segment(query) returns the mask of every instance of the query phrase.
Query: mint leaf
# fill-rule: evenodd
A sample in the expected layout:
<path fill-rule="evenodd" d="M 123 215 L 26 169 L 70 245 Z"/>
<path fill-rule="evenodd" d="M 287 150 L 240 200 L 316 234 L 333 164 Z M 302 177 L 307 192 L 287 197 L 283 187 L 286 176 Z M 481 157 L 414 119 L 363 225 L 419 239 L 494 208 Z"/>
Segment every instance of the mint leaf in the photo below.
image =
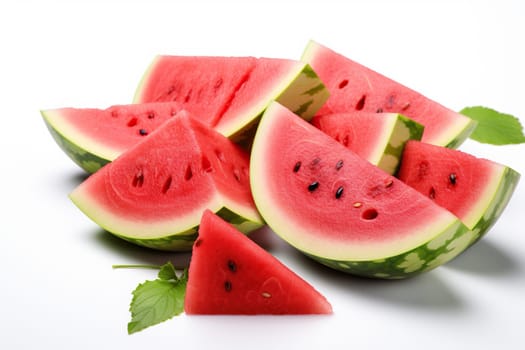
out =
<path fill-rule="evenodd" d="M 158 274 L 158 278 L 162 280 L 178 280 L 178 277 L 177 277 L 175 268 L 171 262 L 168 262 L 160 267 L 160 270 Z"/>
<path fill-rule="evenodd" d="M 132 318 L 128 325 L 128 335 L 160 323 L 180 314 L 184 311 L 184 302 L 187 280 L 187 272 L 185 271 L 181 277 L 177 277 L 174 267 L 170 262 L 160 267 L 159 278 L 152 281 L 147 281 L 138 285 L 136 289 L 132 292 L 133 296 L 130 306 L 130 310 Z"/>
<path fill-rule="evenodd" d="M 481 143 L 484 143 L 496 145 L 517 144 L 525 142 L 525 136 L 523 133 L 523 128 L 519 120 L 515 117 L 511 115 L 498 112 L 498 111 L 485 107 L 479 106 L 472 107 L 467 107 L 461 110 L 460 113 L 469 117 L 478 123 L 476 128 L 470 136 L 470 138 Z"/>

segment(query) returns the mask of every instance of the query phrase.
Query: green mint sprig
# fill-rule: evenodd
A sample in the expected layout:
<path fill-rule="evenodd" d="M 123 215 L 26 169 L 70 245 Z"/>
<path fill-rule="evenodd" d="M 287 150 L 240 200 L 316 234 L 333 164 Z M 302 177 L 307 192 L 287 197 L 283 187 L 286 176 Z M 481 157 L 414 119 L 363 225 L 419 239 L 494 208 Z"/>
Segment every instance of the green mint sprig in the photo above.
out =
<path fill-rule="evenodd" d="M 189 271 L 185 268 L 181 275 L 177 275 L 176 269 L 170 261 L 162 266 L 150 265 L 113 265 L 113 268 L 151 268 L 159 270 L 156 280 L 148 280 L 138 285 L 132 293 L 133 296 L 130 305 L 131 321 L 127 325 L 128 334 L 133 334 L 146 328 L 160 323 L 172 318 L 177 315 L 181 314 L 184 310 L 184 300 Z"/>
<path fill-rule="evenodd" d="M 477 125 L 470 138 L 481 143 L 496 145 L 521 144 L 525 142 L 525 137 L 522 126 L 519 119 L 509 114 L 502 113 L 490 108 L 479 106 L 475 106 L 471 107 L 466 107 L 461 110 L 460 113 L 478 122 Z"/>

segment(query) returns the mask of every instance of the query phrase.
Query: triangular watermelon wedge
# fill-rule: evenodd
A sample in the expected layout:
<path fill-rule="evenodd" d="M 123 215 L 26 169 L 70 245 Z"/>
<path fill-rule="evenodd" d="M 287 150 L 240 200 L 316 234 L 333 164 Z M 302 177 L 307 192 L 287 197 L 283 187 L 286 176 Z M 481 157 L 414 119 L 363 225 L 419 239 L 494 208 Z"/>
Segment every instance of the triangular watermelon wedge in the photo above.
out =
<path fill-rule="evenodd" d="M 430 198 L 436 203 L 447 209 L 460 218 L 467 227 L 474 232 L 473 243 L 483 236 L 496 222 L 509 202 L 520 178 L 520 174 L 508 166 L 486 159 L 476 157 L 470 154 L 457 150 L 437 146 L 417 141 L 409 141 L 406 145 L 403 155 L 398 177 L 407 184 Z"/>
<path fill-rule="evenodd" d="M 330 92 L 330 97 L 317 114 L 349 112 L 353 110 L 367 112 L 389 112 L 400 113 L 424 125 L 425 129 L 422 140 L 428 143 L 455 148 L 459 146 L 470 134 L 476 126 L 476 122 L 432 100 L 418 92 L 338 53 L 314 41 L 310 41 L 303 54 L 302 60 L 310 64 L 325 84 Z"/>
<path fill-rule="evenodd" d="M 328 92 L 323 83 L 307 63 L 295 60 L 277 58 L 253 57 L 158 55 L 151 63 L 138 86 L 134 98 L 134 103 L 176 101 L 182 104 L 184 108 L 223 134 L 236 142 L 250 143 L 260 116 L 270 102 L 275 99 L 308 121 L 328 98 Z"/>
<path fill-rule="evenodd" d="M 249 181 L 249 155 L 230 140 L 193 117 L 183 110 L 176 116 L 169 119 L 150 135 L 90 176 L 70 194 L 71 200 L 89 217 L 101 227 L 121 238 L 140 245 L 163 250 L 191 250 L 203 210 L 209 209 L 231 222 L 243 232 L 247 233 L 263 225 L 251 195 Z"/>
<path fill-rule="evenodd" d="M 221 218 L 207 210 L 203 214 L 199 230 L 199 235 L 194 245 L 190 266 L 184 307 L 186 314 L 244 314 L 248 315 L 261 314 L 332 314 L 331 305 L 319 292 L 270 254 Z"/>
<path fill-rule="evenodd" d="M 89 173 L 93 173 L 142 140 L 169 119 L 174 116 L 182 110 L 182 106 L 176 102 L 153 103 L 118 105 L 114 105 L 105 109 L 91 108 L 62 108 L 42 110 L 41 113 L 48 129 L 60 148 L 76 163 L 83 169 Z"/>

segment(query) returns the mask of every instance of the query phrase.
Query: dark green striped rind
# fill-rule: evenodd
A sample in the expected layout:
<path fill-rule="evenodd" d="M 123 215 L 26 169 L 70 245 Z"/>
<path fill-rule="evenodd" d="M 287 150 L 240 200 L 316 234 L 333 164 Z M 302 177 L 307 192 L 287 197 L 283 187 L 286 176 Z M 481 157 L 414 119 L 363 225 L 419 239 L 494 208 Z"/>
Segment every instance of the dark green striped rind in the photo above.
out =
<path fill-rule="evenodd" d="M 392 175 L 396 173 L 400 165 L 400 162 L 405 145 L 408 140 L 421 140 L 424 130 L 424 126 L 417 122 L 398 113 L 396 122 L 389 138 L 389 142 L 385 149 L 382 157 L 376 165 L 383 170 Z"/>
<path fill-rule="evenodd" d="M 445 229 L 442 233 L 426 243 L 403 253 L 379 259 L 363 261 L 341 260 L 336 260 L 325 257 L 321 257 L 310 254 L 306 255 L 319 262 L 331 268 L 351 274 L 366 277 L 386 279 L 401 279 L 414 276 L 423 272 L 429 271 L 453 259 L 471 245 L 476 236 L 476 234 L 458 221 L 455 224 Z"/>
<path fill-rule="evenodd" d="M 72 160 L 84 170 L 89 173 L 93 173 L 100 169 L 101 167 L 110 162 L 110 160 L 100 157 L 90 152 L 88 152 L 83 148 L 79 146 L 71 140 L 70 140 L 58 131 L 47 119 L 44 112 L 42 112 L 46 126 L 57 144 Z"/>
<path fill-rule="evenodd" d="M 509 202 L 520 180 L 520 174 L 511 168 L 505 167 L 499 186 L 485 212 L 481 218 L 472 229 L 474 234 L 474 238 L 471 244 L 475 243 L 477 241 L 482 237 L 490 230 L 501 215 Z"/>
<path fill-rule="evenodd" d="M 130 237 L 109 232 L 122 239 L 137 245 L 158 250 L 167 251 L 182 252 L 191 250 L 194 242 L 198 235 L 198 225 L 197 225 L 182 232 L 161 237 L 149 238 Z M 216 214 L 234 226 L 240 231 L 247 234 L 263 226 L 263 223 L 252 221 L 247 219 L 227 208 L 223 206 Z"/>

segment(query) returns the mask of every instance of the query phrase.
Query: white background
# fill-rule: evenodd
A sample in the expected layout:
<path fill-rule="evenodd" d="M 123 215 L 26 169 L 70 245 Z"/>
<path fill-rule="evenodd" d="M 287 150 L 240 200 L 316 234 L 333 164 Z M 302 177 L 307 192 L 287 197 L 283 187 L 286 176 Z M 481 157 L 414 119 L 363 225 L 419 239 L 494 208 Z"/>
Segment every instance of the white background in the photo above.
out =
<path fill-rule="evenodd" d="M 130 294 L 138 283 L 156 276 L 153 270 L 112 270 L 111 264 L 132 263 L 162 263 L 169 259 L 183 260 L 188 257 L 155 253 L 126 244 L 101 231 L 70 202 L 66 195 L 82 180 L 82 172 L 61 152 L 46 129 L 38 110 L 59 107 L 100 107 L 130 102 L 141 75 L 155 54 L 214 55 L 244 55 L 299 58 L 308 40 L 312 38 L 417 90 L 455 110 L 471 105 L 484 105 L 518 116 L 525 123 L 524 73 L 525 5 L 519 1 L 296 1 L 124 1 L 2 1 L 0 5 L 0 107 L 1 119 L 0 205 L 0 349 L 201 349 L 314 348 L 331 349 L 414 348 L 523 349 L 525 317 L 525 237 L 523 221 L 525 190 L 521 182 L 506 212 L 485 238 L 455 261 L 419 277 L 402 281 L 380 281 L 355 278 L 325 269 L 301 256 L 269 232 L 262 232 L 254 238 L 328 297 L 336 313 L 327 317 L 190 317 L 184 315 L 129 337 L 126 332 Z M 469 141 L 460 149 L 507 164 L 525 175 L 524 145 L 496 147 Z"/>

